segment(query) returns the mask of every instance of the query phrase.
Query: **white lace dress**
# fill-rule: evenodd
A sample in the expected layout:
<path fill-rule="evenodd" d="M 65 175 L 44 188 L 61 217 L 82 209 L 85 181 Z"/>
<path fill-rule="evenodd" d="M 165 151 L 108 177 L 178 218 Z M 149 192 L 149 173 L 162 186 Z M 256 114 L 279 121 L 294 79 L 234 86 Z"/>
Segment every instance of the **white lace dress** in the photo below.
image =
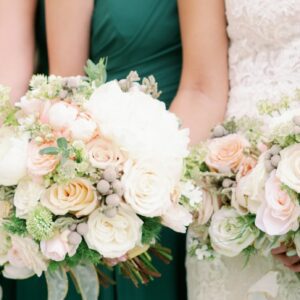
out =
<path fill-rule="evenodd" d="M 226 12 L 228 20 L 228 33 L 231 43 L 229 52 L 230 68 L 230 80 L 231 88 L 227 116 L 257 115 L 256 103 L 261 100 L 267 100 L 278 101 L 283 95 L 292 95 L 300 85 L 300 0 L 226 0 Z M 280 264 L 274 261 L 272 257 L 267 258 L 258 256 L 252 257 L 248 265 L 244 268 L 244 257 L 240 256 L 234 258 L 224 258 L 218 259 L 213 262 L 202 262 L 195 259 L 187 258 L 188 283 L 188 294 L 189 300 L 261 300 L 265 299 L 288 300 L 295 300 L 300 299 L 300 281 L 294 274 Z M 278 291 L 274 290 L 267 279 L 275 275 L 277 276 L 279 285 Z"/>

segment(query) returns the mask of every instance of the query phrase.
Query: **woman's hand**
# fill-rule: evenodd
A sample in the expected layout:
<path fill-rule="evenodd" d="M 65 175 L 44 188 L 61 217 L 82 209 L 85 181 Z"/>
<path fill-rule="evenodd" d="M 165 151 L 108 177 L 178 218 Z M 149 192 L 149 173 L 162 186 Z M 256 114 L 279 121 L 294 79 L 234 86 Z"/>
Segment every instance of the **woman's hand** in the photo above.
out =
<path fill-rule="evenodd" d="M 288 268 L 292 271 L 295 272 L 300 272 L 300 258 L 298 255 L 290 256 L 287 255 L 288 250 L 286 246 L 282 245 L 282 246 L 272 250 L 272 253 L 275 258 L 281 262 Z"/>
<path fill-rule="evenodd" d="M 170 108 L 181 120 L 184 127 L 190 128 L 191 132 L 191 143 L 195 144 L 207 138 L 212 128 L 223 120 L 226 108 L 228 93 L 228 66 L 227 62 L 228 44 L 226 29 L 225 7 L 224 1 L 216 0 L 178 0 L 183 50 L 183 67 L 180 85 L 178 92 Z"/>

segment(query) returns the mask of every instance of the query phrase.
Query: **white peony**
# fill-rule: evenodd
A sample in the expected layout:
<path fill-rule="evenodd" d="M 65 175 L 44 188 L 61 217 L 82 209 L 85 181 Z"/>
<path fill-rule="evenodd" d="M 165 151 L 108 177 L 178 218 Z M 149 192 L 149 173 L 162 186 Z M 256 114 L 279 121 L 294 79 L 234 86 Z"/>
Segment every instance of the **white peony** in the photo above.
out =
<path fill-rule="evenodd" d="M 127 161 L 124 166 L 124 174 L 122 178 L 122 182 L 124 190 L 124 196 L 126 201 L 134 210 L 138 214 L 148 217 L 153 217 L 160 216 L 165 213 L 172 203 L 171 196 L 175 186 L 172 177 L 167 174 L 163 165 L 150 161 L 139 161 L 135 163 L 132 161 Z"/>
<path fill-rule="evenodd" d="M 280 180 L 281 182 L 285 184 L 289 187 L 294 190 L 298 193 L 300 193 L 300 144 L 295 144 L 293 145 L 288 147 L 280 152 L 281 158 L 277 170 L 276 175 Z"/>
<path fill-rule="evenodd" d="M 73 256 L 76 252 L 79 245 L 79 244 L 74 245 L 69 242 L 69 236 L 71 232 L 71 231 L 67 229 L 60 233 L 58 234 L 49 240 L 43 241 L 41 241 L 40 245 L 42 254 L 47 258 L 56 261 L 62 261 L 64 260 L 66 255 Z"/>
<path fill-rule="evenodd" d="M 245 249 L 252 244 L 253 244 L 258 235 L 258 231 L 248 225 L 243 217 L 241 217 L 235 209 L 223 207 L 213 215 L 209 231 L 212 247 L 219 253 L 226 256 L 231 257 L 237 256 Z"/>
<path fill-rule="evenodd" d="M 191 213 L 183 206 L 178 204 L 174 204 L 163 214 L 162 219 L 162 224 L 168 227 L 177 232 L 184 233 L 186 232 L 187 226 L 188 226 L 192 223 L 193 219 Z"/>
<path fill-rule="evenodd" d="M 26 134 L 17 134 L 12 128 L 2 127 L 0 130 L 0 185 L 9 186 L 16 185 L 26 174 L 26 166 L 27 154 L 29 139 Z"/>
<path fill-rule="evenodd" d="M 20 218 L 26 218 L 27 214 L 35 208 L 39 201 L 45 189 L 42 185 L 38 183 L 33 181 L 29 178 L 23 178 L 25 179 L 21 180 L 16 189 L 14 197 L 14 204 L 16 208 L 16 216 Z"/>
<path fill-rule="evenodd" d="M 82 113 L 80 113 L 77 117 L 70 125 L 70 131 L 73 139 L 76 140 L 81 140 L 86 142 L 91 140 L 96 135 L 97 125 L 90 117 L 89 115 Z"/>
<path fill-rule="evenodd" d="M 179 130 L 179 123 L 175 115 L 166 110 L 165 104 L 140 91 L 122 92 L 116 80 L 105 84 L 98 88 L 91 97 L 89 101 L 85 104 L 85 108 L 97 123 L 101 132 L 106 136 L 112 139 L 133 158 L 149 156 L 164 162 L 169 165 L 170 173 L 180 173 L 182 166 L 182 159 L 188 155 L 188 145 L 189 141 L 188 134 L 188 130 Z"/>
<path fill-rule="evenodd" d="M 265 167 L 265 155 L 261 155 L 257 164 L 247 175 L 243 177 L 239 180 L 236 188 L 234 197 L 232 199 L 232 206 L 237 209 L 241 214 L 250 212 L 252 213 L 256 213 L 261 204 L 264 199 L 265 194 L 264 192 L 264 188 L 266 180 L 267 180 L 268 174 Z"/>
<path fill-rule="evenodd" d="M 47 271 L 47 263 L 45 259 L 40 252 L 38 244 L 31 239 L 27 237 L 11 236 L 11 243 L 12 247 L 8 250 L 7 259 L 8 264 L 5 265 L 3 273 L 4 277 L 12 279 L 25 279 L 34 275 L 41 276 L 43 271 Z"/>
<path fill-rule="evenodd" d="M 56 130 L 64 130 L 69 128 L 72 122 L 74 122 L 78 114 L 78 112 L 77 108 L 68 103 L 63 101 L 60 101 L 52 105 L 48 112 L 48 114 L 49 124 Z"/>
<path fill-rule="evenodd" d="M 123 204 L 118 210 L 117 215 L 111 218 L 106 216 L 105 215 L 100 208 L 96 210 L 89 216 L 88 223 L 88 232 L 85 236 L 85 239 L 89 247 L 97 251 L 106 258 L 117 258 L 123 256 L 130 250 L 141 244 L 142 230 L 142 220 L 133 212 L 131 208 Z"/>

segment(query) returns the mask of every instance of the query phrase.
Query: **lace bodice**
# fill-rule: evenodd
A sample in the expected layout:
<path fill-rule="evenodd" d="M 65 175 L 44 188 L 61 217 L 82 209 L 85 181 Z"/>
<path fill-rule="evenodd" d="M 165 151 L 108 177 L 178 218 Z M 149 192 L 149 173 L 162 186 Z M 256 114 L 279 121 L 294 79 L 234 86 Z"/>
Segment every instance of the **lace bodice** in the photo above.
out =
<path fill-rule="evenodd" d="M 286 96 L 294 94 L 295 90 L 300 87 L 300 0 L 226 0 L 226 12 L 228 20 L 228 35 L 230 39 L 229 59 L 230 73 L 230 84 L 231 88 L 228 109 L 228 116 L 238 116 L 246 114 L 256 115 L 256 103 L 261 100 L 265 100 L 278 101 L 282 96 Z"/>
<path fill-rule="evenodd" d="M 296 89 L 300 87 L 300 0 L 226 0 L 226 12 L 228 20 L 228 35 L 230 39 L 229 59 L 230 77 L 230 84 L 231 88 L 227 116 L 239 116 L 246 115 L 258 116 L 256 104 L 261 100 L 277 101 L 283 96 L 293 95 Z M 188 288 L 189 300 L 265 300 L 269 299 L 284 300 L 295 300 L 300 299 L 300 282 L 296 275 L 274 260 L 271 256 L 267 258 L 257 256 L 253 256 L 247 267 L 243 269 L 244 259 L 241 255 L 235 258 L 224 258 L 218 259 L 213 262 L 207 261 L 198 261 L 194 258 L 187 258 L 188 282 Z M 278 272 L 279 289 L 276 297 L 259 294 L 250 293 L 252 287 L 263 277 L 270 272 Z"/>

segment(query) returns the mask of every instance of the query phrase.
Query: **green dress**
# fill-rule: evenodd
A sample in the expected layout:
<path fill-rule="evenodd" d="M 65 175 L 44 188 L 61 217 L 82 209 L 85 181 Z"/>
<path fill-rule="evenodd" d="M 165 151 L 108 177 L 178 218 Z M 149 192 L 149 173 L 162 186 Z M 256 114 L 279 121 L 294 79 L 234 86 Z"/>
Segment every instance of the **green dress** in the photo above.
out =
<path fill-rule="evenodd" d="M 145 76 L 154 75 L 158 82 L 162 94 L 160 98 L 169 106 L 177 91 L 181 70 L 181 45 L 176 0 L 95 0 L 95 7 L 92 22 L 91 35 L 90 58 L 96 62 L 102 57 L 108 57 L 108 79 L 125 78 L 131 70 L 136 70 L 141 77 Z M 165 229 L 161 236 L 161 243 L 173 250 L 173 261 L 169 266 L 155 260 L 156 265 L 163 277 L 137 289 L 128 279 L 124 279 L 121 275 L 115 272 L 111 274 L 117 285 L 101 289 L 99 300 L 186 300 L 186 284 L 184 263 L 185 255 L 185 236 Z M 6 280 L 4 284 L 4 300 L 46 300 L 46 287 L 43 279 L 34 278 L 16 283 Z M 81 300 L 72 285 L 67 300 Z M 42 55 L 45 54 L 45 47 L 41 43 Z M 43 60 L 40 70 L 45 69 L 46 65 Z M 44 41 L 43 35 L 40 34 L 39 41 Z M 42 23 L 38 29 L 43 29 Z"/>

